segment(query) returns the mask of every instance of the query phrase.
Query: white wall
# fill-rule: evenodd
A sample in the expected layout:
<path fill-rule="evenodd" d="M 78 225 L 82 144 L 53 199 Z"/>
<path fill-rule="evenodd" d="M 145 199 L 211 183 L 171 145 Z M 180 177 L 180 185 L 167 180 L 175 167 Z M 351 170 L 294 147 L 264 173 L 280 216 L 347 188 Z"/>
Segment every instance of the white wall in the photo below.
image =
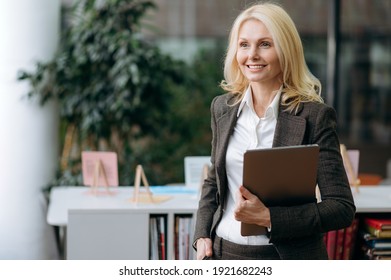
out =
<path fill-rule="evenodd" d="M 10 1 L 0 1 L 0 208 L 0 259 L 52 259 L 57 258 L 54 240 L 53 229 L 47 225 L 45 203 L 41 190 L 54 176 L 56 168 L 58 151 L 58 111 L 55 103 L 42 107 L 37 102 L 24 98 L 28 90 L 28 84 L 16 81 L 17 71 L 21 69 L 32 69 L 36 61 L 46 61 L 51 59 L 57 48 L 59 39 L 60 17 L 60 0 L 14 0 Z"/>

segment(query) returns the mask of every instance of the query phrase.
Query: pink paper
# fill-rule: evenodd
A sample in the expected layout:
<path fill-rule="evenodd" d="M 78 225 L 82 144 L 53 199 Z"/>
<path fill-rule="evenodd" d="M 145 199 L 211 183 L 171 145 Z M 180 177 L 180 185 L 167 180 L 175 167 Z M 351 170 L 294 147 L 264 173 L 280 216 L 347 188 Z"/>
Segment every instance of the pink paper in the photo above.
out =
<path fill-rule="evenodd" d="M 94 182 L 94 173 L 96 164 L 100 160 L 104 169 L 109 186 L 118 186 L 118 174 L 117 155 L 115 152 L 111 152 L 83 151 L 82 154 L 82 167 L 83 181 L 84 185 L 88 186 L 92 186 Z M 101 173 L 100 171 L 98 183 L 98 186 L 104 186 L 105 183 L 102 171 Z"/>

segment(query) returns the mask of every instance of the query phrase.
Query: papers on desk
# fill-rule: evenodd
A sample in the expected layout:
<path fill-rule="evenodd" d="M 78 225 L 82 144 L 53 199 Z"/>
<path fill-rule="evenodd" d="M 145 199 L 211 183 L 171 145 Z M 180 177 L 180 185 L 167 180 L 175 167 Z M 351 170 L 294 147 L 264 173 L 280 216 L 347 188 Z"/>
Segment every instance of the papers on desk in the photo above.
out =
<path fill-rule="evenodd" d="M 198 191 L 198 189 L 184 186 L 150 186 L 150 189 L 153 194 L 192 194 L 196 195 Z"/>
<path fill-rule="evenodd" d="M 135 193 L 131 200 L 134 203 L 158 203 L 166 201 L 172 198 L 173 195 L 192 195 L 197 196 L 197 189 L 187 187 L 183 186 L 148 186 L 147 192 L 140 192 L 140 190 L 135 198 Z"/>

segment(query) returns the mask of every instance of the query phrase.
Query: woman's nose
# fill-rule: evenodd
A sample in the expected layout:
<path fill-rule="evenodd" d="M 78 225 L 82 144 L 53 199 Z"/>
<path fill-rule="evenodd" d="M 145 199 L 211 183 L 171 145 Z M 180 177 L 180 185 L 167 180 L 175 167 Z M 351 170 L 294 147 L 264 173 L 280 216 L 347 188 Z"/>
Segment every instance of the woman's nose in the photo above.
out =
<path fill-rule="evenodd" d="M 255 60 L 259 58 L 258 49 L 254 47 L 250 49 L 249 58 L 253 60 Z"/>

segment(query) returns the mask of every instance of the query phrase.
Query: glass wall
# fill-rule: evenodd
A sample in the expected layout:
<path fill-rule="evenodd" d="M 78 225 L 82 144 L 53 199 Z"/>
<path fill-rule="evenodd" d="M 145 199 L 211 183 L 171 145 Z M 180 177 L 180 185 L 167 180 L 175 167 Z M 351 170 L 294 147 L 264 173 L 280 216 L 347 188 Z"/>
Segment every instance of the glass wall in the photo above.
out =
<path fill-rule="evenodd" d="M 391 23 L 391 18 L 387 15 L 391 8 L 391 1 L 385 0 L 364 1 L 354 0 L 342 0 L 341 4 L 340 63 L 340 74 L 337 104 L 338 106 L 340 133 L 343 140 L 351 146 L 359 148 L 362 152 L 361 166 L 364 171 L 381 174 L 384 178 L 386 171 L 385 166 L 387 159 L 391 158 Z"/>

